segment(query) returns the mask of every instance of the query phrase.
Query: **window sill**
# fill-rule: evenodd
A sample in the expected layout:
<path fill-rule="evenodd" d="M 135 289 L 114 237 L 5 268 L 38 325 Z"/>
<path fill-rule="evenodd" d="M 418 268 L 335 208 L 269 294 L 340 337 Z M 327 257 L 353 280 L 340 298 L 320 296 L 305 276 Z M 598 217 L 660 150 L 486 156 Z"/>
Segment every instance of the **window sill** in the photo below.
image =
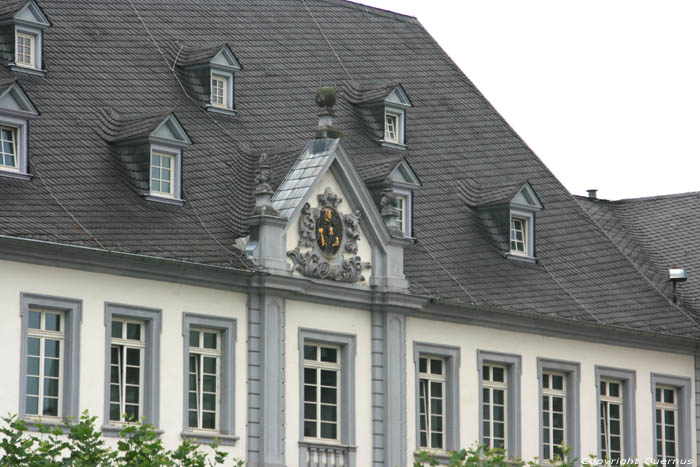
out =
<path fill-rule="evenodd" d="M 125 428 L 132 426 L 138 427 L 138 424 L 124 424 L 122 425 L 104 425 L 100 428 L 102 432 L 105 437 L 119 437 L 120 432 Z M 153 431 L 159 436 L 165 432 L 161 429 L 154 429 Z"/>
<path fill-rule="evenodd" d="M 225 115 L 235 116 L 237 115 L 237 111 L 235 109 L 231 109 L 219 107 L 214 106 L 208 103 L 205 107 L 207 111 L 208 111 Z"/>
<path fill-rule="evenodd" d="M 167 204 L 181 206 L 185 204 L 185 201 L 181 199 L 163 197 L 146 194 L 144 196 L 146 200 L 151 201 Z"/>
<path fill-rule="evenodd" d="M 26 423 L 28 431 L 35 432 L 39 432 L 40 430 L 39 425 L 43 425 L 45 427 L 50 430 L 57 428 L 65 429 L 69 428 L 71 424 L 68 419 L 56 418 L 36 418 L 25 416 L 22 420 Z"/>
<path fill-rule="evenodd" d="M 12 71 L 16 71 L 39 76 L 43 76 L 46 74 L 46 70 L 35 68 L 25 67 L 14 63 L 10 63 L 8 68 Z"/>
<path fill-rule="evenodd" d="M 528 256 L 510 253 L 506 253 L 506 258 L 509 259 L 526 262 L 529 263 L 533 263 L 531 264 L 537 263 L 537 258 L 535 257 Z"/>
<path fill-rule="evenodd" d="M 216 441 L 223 446 L 234 446 L 240 438 L 239 436 L 223 434 L 216 432 L 205 432 L 183 431 L 180 437 L 188 439 L 196 443 L 209 444 Z"/>
<path fill-rule="evenodd" d="M 430 454 L 440 465 L 448 465 L 451 458 L 451 453 L 447 451 L 443 450 L 439 450 L 427 448 L 423 448 L 418 450 L 414 451 L 414 457 L 416 460 L 419 459 L 421 452 L 426 452 Z"/>
<path fill-rule="evenodd" d="M 407 149 L 407 145 L 399 143 L 395 143 L 386 141 L 382 139 L 380 141 L 381 145 L 388 148 L 401 150 L 405 150 Z"/>
<path fill-rule="evenodd" d="M 13 172 L 5 170 L 0 169 L 0 176 L 10 178 L 22 180 L 30 180 L 34 177 L 33 176 L 32 174 L 17 172 Z"/>

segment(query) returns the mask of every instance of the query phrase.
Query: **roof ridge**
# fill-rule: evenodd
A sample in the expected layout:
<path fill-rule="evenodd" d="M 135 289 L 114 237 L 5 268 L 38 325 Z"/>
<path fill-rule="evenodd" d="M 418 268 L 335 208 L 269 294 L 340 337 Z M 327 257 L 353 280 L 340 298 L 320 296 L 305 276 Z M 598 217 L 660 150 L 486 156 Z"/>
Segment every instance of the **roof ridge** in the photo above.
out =
<path fill-rule="evenodd" d="M 576 198 L 587 201 L 596 202 L 601 202 L 613 204 L 617 204 L 641 201 L 650 201 L 667 199 L 689 197 L 700 197 L 700 191 L 692 191 L 688 192 L 676 193 L 661 195 L 653 195 L 640 197 L 624 198 L 612 200 L 601 198 L 589 198 L 588 196 L 580 195 L 572 195 Z"/>
<path fill-rule="evenodd" d="M 330 3 L 348 8 L 356 9 L 367 13 L 392 19 L 403 22 L 419 24 L 418 19 L 414 16 L 404 14 L 385 9 L 380 8 L 348 0 L 317 0 L 326 3 Z"/>

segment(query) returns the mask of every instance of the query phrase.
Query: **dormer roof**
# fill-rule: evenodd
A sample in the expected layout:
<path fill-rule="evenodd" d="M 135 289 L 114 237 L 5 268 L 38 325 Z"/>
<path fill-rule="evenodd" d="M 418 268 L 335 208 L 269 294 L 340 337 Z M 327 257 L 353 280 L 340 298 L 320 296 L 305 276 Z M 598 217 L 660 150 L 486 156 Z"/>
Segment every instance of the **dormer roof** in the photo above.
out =
<path fill-rule="evenodd" d="M 226 43 L 221 43 L 217 44 L 212 44 L 198 47 L 194 46 L 180 46 L 182 47 L 177 56 L 177 67 L 186 68 L 211 65 L 231 71 L 239 71 L 241 67 L 230 46 Z"/>
<path fill-rule="evenodd" d="M 106 141 L 119 144 L 135 143 L 146 141 L 164 143 L 180 147 L 192 145 L 192 141 L 172 111 L 168 109 L 161 112 L 135 115 L 122 115 L 112 109 L 103 109 L 100 114 L 101 134 Z"/>
<path fill-rule="evenodd" d="M 29 25 L 40 28 L 46 28 L 52 26 L 44 12 L 35 0 L 7 0 L 0 7 L 0 23 L 5 22 L 12 22 L 12 23 Z"/>
<path fill-rule="evenodd" d="M 514 181 L 507 181 L 497 185 L 493 185 L 485 187 L 476 182 L 465 180 L 460 184 L 460 188 L 468 205 L 478 208 L 483 208 L 508 205 L 516 207 L 539 210 L 544 208 L 528 180 Z"/>
<path fill-rule="evenodd" d="M 365 105 L 381 103 L 388 103 L 403 107 L 412 107 L 412 103 L 402 85 L 397 81 L 393 81 L 385 83 L 355 86 L 347 86 L 347 92 L 348 100 L 355 105 Z"/>
<path fill-rule="evenodd" d="M 15 78 L 0 80 L 0 109 L 2 109 L 3 113 L 12 114 L 25 118 L 37 117 L 39 113 L 37 109 L 23 90 Z"/>

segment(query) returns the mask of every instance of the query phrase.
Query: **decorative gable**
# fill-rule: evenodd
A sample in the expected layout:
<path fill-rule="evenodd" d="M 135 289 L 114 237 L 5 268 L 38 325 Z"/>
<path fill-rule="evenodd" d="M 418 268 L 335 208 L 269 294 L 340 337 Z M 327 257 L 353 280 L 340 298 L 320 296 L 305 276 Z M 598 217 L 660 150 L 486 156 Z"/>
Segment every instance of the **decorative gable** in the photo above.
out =
<path fill-rule="evenodd" d="M 0 81 L 0 114 L 11 116 L 16 116 L 24 118 L 30 118 L 38 116 L 39 112 L 20 86 L 13 77 L 12 79 Z"/>
<path fill-rule="evenodd" d="M 176 53 L 174 61 L 182 77 L 182 82 L 189 87 L 189 92 L 208 110 L 222 113 L 235 114 L 235 74 L 242 69 L 240 64 L 228 44 L 224 43 L 205 46 L 201 47 L 181 46 Z"/>
<path fill-rule="evenodd" d="M 180 205 L 184 203 L 181 197 L 182 158 L 183 150 L 193 143 L 175 115 L 169 110 L 153 114 L 137 115 L 132 116 L 122 115 L 111 109 L 103 109 L 100 114 L 100 133 L 104 140 L 111 144 L 127 174 L 133 188 L 148 200 Z"/>
<path fill-rule="evenodd" d="M 32 177 L 28 172 L 28 134 L 29 120 L 38 116 L 39 112 L 14 78 L 7 80 L 0 80 L 0 176 L 23 179 L 28 179 Z"/>
<path fill-rule="evenodd" d="M 44 75 L 43 62 L 43 30 L 51 26 L 50 22 L 43 11 L 35 0 L 29 0 L 17 1 L 9 0 L 9 4 L 0 7 L 0 58 L 11 70 L 40 75 Z"/>
<path fill-rule="evenodd" d="M 410 99 L 401 84 L 396 81 L 379 85 L 370 85 L 354 87 L 349 87 L 347 91 L 349 101 L 355 105 L 362 119 L 376 135 L 379 141 L 383 146 L 395 149 L 406 149 L 406 110 L 412 106 Z"/>

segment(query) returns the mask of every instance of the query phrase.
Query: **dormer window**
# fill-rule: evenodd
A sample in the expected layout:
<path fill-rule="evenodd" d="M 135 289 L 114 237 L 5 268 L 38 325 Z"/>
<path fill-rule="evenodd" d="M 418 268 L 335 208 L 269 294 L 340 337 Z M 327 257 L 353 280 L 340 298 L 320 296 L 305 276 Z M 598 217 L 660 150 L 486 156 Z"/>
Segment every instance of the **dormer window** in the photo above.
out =
<path fill-rule="evenodd" d="M 15 63 L 20 66 L 32 68 L 37 68 L 35 47 L 36 45 L 36 35 L 21 32 L 17 32 L 16 37 L 16 59 Z"/>
<path fill-rule="evenodd" d="M 511 221 L 510 237 L 511 253 L 523 255 L 528 255 L 527 240 L 527 233 L 528 219 L 525 218 L 512 216 Z"/>
<path fill-rule="evenodd" d="M 187 46 L 183 46 L 177 57 L 176 65 L 185 76 L 184 82 L 190 84 L 190 92 L 195 95 L 207 110 L 220 113 L 235 114 L 235 77 L 237 72 L 241 70 L 240 65 L 227 43 L 196 48 Z"/>
<path fill-rule="evenodd" d="M 171 204 L 181 205 L 185 203 L 181 196 L 183 151 L 193 143 L 173 113 L 168 111 L 155 114 L 128 116 L 119 115 L 113 110 L 103 109 L 100 115 L 101 133 L 103 138 L 114 145 L 114 152 L 117 153 L 134 189 L 147 200 Z"/>
<path fill-rule="evenodd" d="M 50 22 L 35 0 L 14 2 L 15 6 L 8 11 L 4 11 L 0 18 L 0 48 L 11 52 L 9 61 L 5 63 L 13 71 L 44 75 L 42 54 L 43 44 L 43 30 L 50 27 Z"/>
<path fill-rule="evenodd" d="M 399 116 L 388 112 L 386 112 L 385 117 L 385 133 L 384 140 L 388 142 L 395 143 L 399 144 L 398 131 L 398 124 Z"/>
<path fill-rule="evenodd" d="M 407 211 L 406 213 L 407 198 L 409 198 L 405 195 L 396 195 L 396 207 L 398 214 L 397 222 L 399 230 L 401 230 L 406 236 L 407 227 L 406 220 Z"/>
<path fill-rule="evenodd" d="M 394 149 L 406 149 L 406 110 L 413 105 L 400 83 L 394 82 L 385 85 L 350 88 L 348 92 L 348 99 L 362 111 L 364 120 L 370 123 L 371 127 L 376 128 L 377 126 L 381 129 L 381 133 L 377 135 L 380 145 Z"/>
<path fill-rule="evenodd" d="M 29 120 L 38 116 L 38 112 L 14 78 L 7 80 L 0 80 L 0 176 L 24 179 L 29 179 L 27 150 L 28 142 L 28 130 Z"/>

